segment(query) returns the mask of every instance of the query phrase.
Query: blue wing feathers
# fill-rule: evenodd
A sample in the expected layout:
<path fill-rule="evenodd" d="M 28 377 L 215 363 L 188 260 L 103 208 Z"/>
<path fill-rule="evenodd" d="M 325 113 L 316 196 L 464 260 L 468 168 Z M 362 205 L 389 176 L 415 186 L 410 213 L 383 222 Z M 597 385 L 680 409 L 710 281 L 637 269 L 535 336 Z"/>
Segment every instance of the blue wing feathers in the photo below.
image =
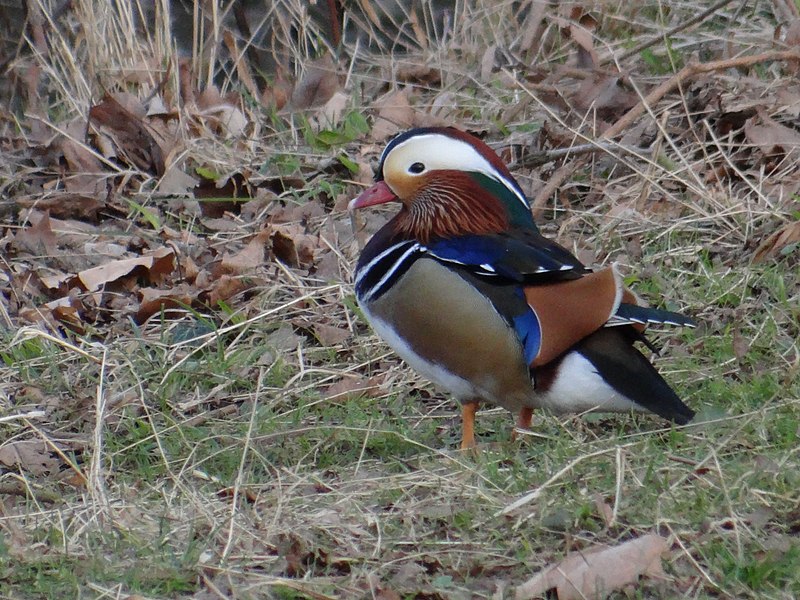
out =
<path fill-rule="evenodd" d="M 566 273 L 576 270 L 583 271 L 582 265 L 567 252 L 556 253 L 545 238 L 540 237 L 535 244 L 528 240 L 518 240 L 508 236 L 496 235 L 468 235 L 437 240 L 427 246 L 428 254 L 440 260 L 461 265 L 483 275 L 496 275 L 518 283 L 527 282 L 543 274 Z"/>
<path fill-rule="evenodd" d="M 537 317 L 533 310 L 529 310 L 524 313 L 513 318 L 513 326 L 522 344 L 526 364 L 530 365 L 538 354 L 541 346 L 541 328 Z"/>

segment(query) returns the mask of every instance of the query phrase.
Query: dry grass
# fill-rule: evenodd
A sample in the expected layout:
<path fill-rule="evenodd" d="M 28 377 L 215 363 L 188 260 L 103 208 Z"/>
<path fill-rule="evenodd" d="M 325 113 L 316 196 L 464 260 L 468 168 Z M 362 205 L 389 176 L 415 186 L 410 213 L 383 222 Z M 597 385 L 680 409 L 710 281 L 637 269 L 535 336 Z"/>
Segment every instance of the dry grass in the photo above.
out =
<path fill-rule="evenodd" d="M 511 443 L 509 415 L 495 409 L 480 413 L 478 434 L 484 445 L 477 457 L 456 452 L 459 426 L 453 404 L 410 373 L 367 328 L 354 303 L 350 282 L 359 241 L 340 205 L 358 189 L 336 156 L 365 164 L 381 149 L 365 130 L 343 144 L 321 144 L 316 110 L 267 109 L 246 87 L 245 60 L 232 68 L 224 30 L 237 31 L 225 11 L 191 15 L 198 35 L 186 53 L 194 87 L 241 91 L 247 126 L 239 136 L 226 136 L 182 105 L 176 41 L 168 25 L 169 2 L 155 1 L 155 27 L 146 35 L 136 27 L 149 4 L 73 1 L 71 10 L 57 14 L 55 1 L 32 0 L 41 13 L 8 69 L 12 81 L 0 122 L 0 211 L 4 237 L 0 244 L 0 449 L 28 452 L 0 474 L 0 592 L 5 597 L 384 598 L 504 598 L 539 569 L 597 542 L 612 544 L 652 531 L 669 537 L 664 580 L 649 579 L 613 597 L 790 598 L 799 595 L 800 381 L 798 247 L 787 244 L 755 263 L 753 257 L 779 229 L 798 222 L 796 149 L 768 152 L 741 131 L 747 119 L 770 129 L 759 110 L 794 131 L 800 92 L 791 80 L 791 63 L 775 61 L 696 77 L 660 100 L 615 141 L 601 140 L 602 130 L 624 114 L 619 90 L 584 112 L 575 107 L 595 74 L 562 66 L 575 58 L 576 44 L 560 33 L 571 15 L 534 3 L 522 14 L 513 2 L 454 3 L 441 15 L 430 2 L 418 13 L 376 20 L 365 1 L 348 13 L 337 65 L 351 112 L 369 114 L 376 97 L 409 77 L 415 115 L 485 132 L 533 198 L 542 193 L 541 227 L 591 263 L 620 262 L 637 292 L 662 306 L 687 310 L 703 324 L 697 331 L 664 336 L 658 366 L 700 416 L 693 425 L 672 429 L 645 417 L 539 417 L 533 433 Z M 285 207 L 319 205 L 323 210 L 286 218 L 312 240 L 316 270 L 271 260 L 245 274 L 255 285 L 206 311 L 185 305 L 136 325 L 124 308 L 114 308 L 76 333 L 49 319 L 24 318 L 25 279 L 64 268 L 64 258 L 22 251 L 11 243 L 35 207 L 79 174 L 47 161 L 46 147 L 60 133 L 99 158 L 97 178 L 109 181 L 129 211 L 86 219 L 85 242 L 110 239 L 176 246 L 181 256 L 238 251 Z M 241 173 L 254 185 L 280 179 L 283 185 L 222 216 L 230 229 L 157 190 L 158 175 L 107 157 L 72 128 L 108 90 L 159 97 L 178 109 L 178 143 L 166 162 L 192 175 L 198 166 L 226 178 Z M 785 3 L 730 3 L 709 18 L 621 61 L 623 90 L 632 104 L 691 60 L 729 59 L 774 50 L 773 32 Z M 592 46 L 603 64 L 695 17 L 697 2 L 601 3 L 584 7 L 599 19 Z M 283 0 L 272 11 L 248 12 L 252 37 L 238 39 L 237 48 L 274 46 L 288 82 L 302 77 L 331 39 L 299 2 Z M 573 157 L 531 162 L 538 150 L 588 143 L 601 150 Z M 319 322 L 348 336 L 334 341 L 313 326 Z M 565 183 L 541 193 L 564 165 Z"/>

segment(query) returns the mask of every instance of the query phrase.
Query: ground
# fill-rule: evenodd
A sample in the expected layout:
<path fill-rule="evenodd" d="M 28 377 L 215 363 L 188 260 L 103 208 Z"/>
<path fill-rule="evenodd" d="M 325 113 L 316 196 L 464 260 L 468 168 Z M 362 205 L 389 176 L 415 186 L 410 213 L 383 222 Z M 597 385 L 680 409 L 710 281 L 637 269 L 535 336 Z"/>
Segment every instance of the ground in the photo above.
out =
<path fill-rule="evenodd" d="M 800 13 L 793 2 L 720 2 L 706 15 L 704 2 L 542 4 L 535 2 L 421 3 L 421 10 L 391 15 L 378 3 L 333 4 L 328 15 L 305 14 L 305 3 L 283 0 L 267 13 L 213 11 L 186 16 L 203 35 L 174 43 L 163 9 L 178 3 L 109 3 L 28 1 L 24 40 L 6 33 L 0 114 L 0 596 L 11 598 L 520 598 L 536 596 L 525 583 L 556 565 L 567 576 L 590 563 L 588 597 L 794 598 L 800 594 L 800 202 L 800 82 Z M 390 135 L 409 127 L 447 124 L 476 132 L 500 153 L 531 198 L 540 228 L 593 266 L 619 263 L 630 286 L 651 304 L 694 316 L 697 329 L 656 331 L 657 366 L 698 417 L 679 428 L 646 415 L 535 416 L 532 430 L 511 440 L 512 416 L 487 406 L 477 417 L 478 452 L 462 453 L 457 405 L 408 369 L 370 330 L 353 298 L 352 273 L 361 246 L 394 209 L 348 215 L 346 203 L 371 181 L 377 158 Z M 639 570 L 623 553 L 633 547 L 651 562 Z M 157 14 L 150 31 L 136 25 L 139 13 Z M 568 584 L 549 582 L 561 599 L 572 596 Z"/>

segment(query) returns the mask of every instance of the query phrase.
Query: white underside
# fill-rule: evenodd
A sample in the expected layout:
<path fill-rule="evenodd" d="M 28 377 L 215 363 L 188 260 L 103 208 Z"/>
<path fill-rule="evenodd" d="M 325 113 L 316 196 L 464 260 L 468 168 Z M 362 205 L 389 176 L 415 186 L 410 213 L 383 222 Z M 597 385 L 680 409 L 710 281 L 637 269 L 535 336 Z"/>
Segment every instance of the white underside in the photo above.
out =
<path fill-rule="evenodd" d="M 559 367 L 558 375 L 548 391 L 537 394 L 537 399 L 542 407 L 557 413 L 578 413 L 593 410 L 613 412 L 644 411 L 645 409 L 620 394 L 604 381 L 595 368 L 586 358 L 576 352 L 571 352 L 565 356 Z"/>

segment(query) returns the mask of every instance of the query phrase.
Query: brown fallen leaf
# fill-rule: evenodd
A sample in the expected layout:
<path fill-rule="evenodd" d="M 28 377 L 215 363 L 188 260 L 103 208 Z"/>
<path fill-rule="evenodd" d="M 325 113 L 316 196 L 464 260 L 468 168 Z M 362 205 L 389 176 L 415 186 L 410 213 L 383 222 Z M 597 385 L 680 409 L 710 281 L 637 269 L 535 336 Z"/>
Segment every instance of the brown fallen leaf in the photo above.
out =
<path fill-rule="evenodd" d="M 337 90 L 333 95 L 325 104 L 317 109 L 317 114 L 309 121 L 313 131 L 318 132 L 324 129 L 328 129 L 335 128 L 339 123 L 349 103 L 349 96 L 343 92 Z"/>
<path fill-rule="evenodd" d="M 771 119 L 760 107 L 757 116 L 747 120 L 744 127 L 745 136 L 749 142 L 759 147 L 766 156 L 783 155 L 800 149 L 800 133 L 795 129 L 787 127 Z"/>
<path fill-rule="evenodd" d="M 559 600 L 580 600 L 605 598 L 610 593 L 636 583 L 640 576 L 663 577 L 664 573 L 661 563 L 661 556 L 668 549 L 667 539 L 655 534 L 648 534 L 613 547 L 603 546 L 596 546 L 571 554 L 559 563 L 546 569 L 515 589 L 515 600 L 526 600 L 544 596 L 551 590 L 555 588 Z"/>
<path fill-rule="evenodd" d="M 67 172 L 64 177 L 64 186 L 67 192 L 74 194 L 99 195 L 105 194 L 107 184 L 102 163 L 88 147 L 71 139 L 64 138 L 59 145 L 67 166 Z M 82 131 L 82 138 L 86 131 Z"/>
<path fill-rule="evenodd" d="M 24 471 L 34 476 L 38 476 L 58 473 L 62 464 L 61 460 L 49 445 L 40 440 L 18 440 L 5 443 L 0 448 L 0 464 L 11 469 Z"/>
<path fill-rule="evenodd" d="M 370 387 L 369 381 L 363 375 L 357 375 L 354 377 L 345 377 L 327 387 L 323 393 L 326 400 L 336 400 L 342 402 L 363 396 Z"/>
<path fill-rule="evenodd" d="M 77 290 L 71 290 L 69 294 L 45 304 L 44 308 L 49 309 L 52 316 L 56 321 L 65 325 L 79 333 L 83 333 L 85 328 L 84 326 L 85 322 L 81 314 L 85 308 L 84 304 L 77 294 Z M 44 316 L 44 311 L 40 311 L 39 314 Z"/>
<path fill-rule="evenodd" d="M 335 346 L 343 342 L 351 337 L 351 333 L 349 329 L 340 327 L 337 327 L 321 323 L 313 323 L 312 330 L 315 336 L 323 346 Z"/>
<path fill-rule="evenodd" d="M 152 172 L 162 177 L 165 171 L 165 160 L 161 149 L 144 121 L 146 110 L 140 102 L 129 94 L 113 94 L 107 93 L 100 103 L 90 108 L 89 115 L 89 123 L 99 135 L 106 135 L 110 137 L 119 156 L 129 164 L 144 171 Z"/>
<path fill-rule="evenodd" d="M 274 110 L 280 110 L 286 106 L 293 92 L 293 85 L 287 81 L 284 75 L 284 69 L 277 66 L 274 80 L 266 85 L 260 97 L 261 104 L 268 108 L 274 108 Z"/>
<path fill-rule="evenodd" d="M 751 344 L 746 335 L 742 333 L 741 328 L 737 326 L 733 327 L 732 342 L 732 349 L 737 360 L 741 363 L 748 353 L 750 349 Z"/>
<path fill-rule="evenodd" d="M 767 258 L 776 255 L 784 249 L 794 244 L 800 244 L 800 220 L 786 224 L 771 235 L 759 245 L 754 255 L 753 260 L 754 263 L 761 262 Z"/>
<path fill-rule="evenodd" d="M 800 46 L 800 19 L 795 18 L 787 25 L 785 33 L 784 42 L 787 46 L 792 47 Z M 794 63 L 786 64 L 786 68 L 793 74 L 796 75 L 798 71 L 798 66 Z M 777 29 L 776 34 L 780 32 Z"/>
<path fill-rule="evenodd" d="M 574 24 L 570 24 L 569 29 L 569 33 L 572 40 L 578 45 L 577 58 L 577 66 L 579 69 L 590 70 L 599 64 L 597 54 L 593 46 L 593 38 L 591 32 L 587 29 L 581 26 Z"/>
<path fill-rule="evenodd" d="M 209 86 L 197 97 L 196 104 L 198 111 L 195 115 L 211 127 L 215 133 L 234 137 L 242 134 L 249 121 L 240 107 L 241 100 L 238 94 L 230 93 L 222 96 L 215 86 Z"/>
<path fill-rule="evenodd" d="M 383 141 L 399 132 L 413 126 L 415 122 L 415 112 L 410 103 L 407 89 L 403 89 L 385 95 L 374 102 L 373 106 L 378 111 L 369 137 L 374 141 L 379 142 Z"/>
<path fill-rule="evenodd" d="M 291 104 L 296 109 L 306 109 L 325 105 L 334 95 L 340 86 L 334 63 L 330 55 L 326 55 L 321 58 L 311 62 L 306 67 L 304 76 L 297 83 L 291 96 Z"/>
<path fill-rule="evenodd" d="M 92 292 L 99 290 L 104 285 L 129 275 L 135 270 L 140 268 L 146 271 L 150 281 L 156 282 L 167 273 L 173 270 L 175 262 L 173 249 L 162 247 L 150 254 L 139 257 L 114 261 L 92 268 L 84 270 L 77 274 L 77 279 L 87 291 Z"/>
<path fill-rule="evenodd" d="M 139 307 L 134 318 L 137 324 L 142 324 L 154 314 L 171 309 L 177 309 L 184 310 L 191 305 L 196 292 L 187 283 L 183 283 L 173 288 L 168 290 L 152 288 L 139 288 L 140 300 Z"/>
<path fill-rule="evenodd" d="M 267 250 L 267 245 L 272 231 L 268 228 L 262 230 L 251 239 L 242 251 L 234 254 L 226 253 L 223 257 L 217 273 L 240 274 L 252 271 L 265 263 L 265 258 Z"/>
<path fill-rule="evenodd" d="M 303 227 L 291 224 L 276 226 L 271 238 L 272 244 L 272 251 L 277 259 L 292 267 L 309 267 L 313 263 L 315 250 L 319 244 L 318 240 L 310 235 L 306 234 Z"/>
<path fill-rule="evenodd" d="M 374 595 L 375 600 L 403 600 L 399 593 L 390 588 L 384 587 L 379 587 L 375 596 Z"/>
<path fill-rule="evenodd" d="M 73 277 L 69 274 L 60 272 L 49 275 L 40 275 L 39 278 L 42 283 L 47 289 L 55 292 L 62 290 L 66 293 L 66 282 Z"/>
<path fill-rule="evenodd" d="M 611 120 L 621 115 L 637 104 L 639 98 L 633 91 L 626 88 L 620 76 L 599 75 L 592 78 L 587 78 L 580 86 L 571 99 L 577 109 L 581 111 L 594 110 L 600 119 Z"/>
<path fill-rule="evenodd" d="M 199 183 L 197 179 L 186 173 L 176 164 L 172 164 L 166 170 L 164 174 L 158 182 L 157 187 L 158 192 L 166 196 L 176 196 L 191 195 L 193 190 Z"/>
<path fill-rule="evenodd" d="M 322 395 L 328 400 L 344 401 L 364 396 L 373 397 L 377 394 L 379 382 L 374 381 L 374 378 L 367 378 L 361 375 L 357 375 L 352 377 L 346 377 L 338 381 L 327 387 Z"/>
<path fill-rule="evenodd" d="M 224 273 L 222 276 L 214 278 L 206 299 L 205 295 L 201 295 L 206 301 L 208 305 L 214 307 L 218 305 L 220 301 L 226 301 L 237 294 L 258 284 L 251 277 L 245 278 L 231 276 Z"/>
<path fill-rule="evenodd" d="M 42 213 L 31 213 L 30 218 L 32 225 L 17 232 L 14 236 L 11 245 L 19 251 L 26 252 L 35 255 L 42 255 L 49 256 L 53 255 L 56 249 L 56 236 L 51 227 L 51 221 L 48 212 Z"/>
<path fill-rule="evenodd" d="M 77 218 L 76 219 L 96 220 L 98 211 L 106 205 L 97 196 L 78 193 L 56 192 L 45 196 L 33 196 L 16 199 L 17 205 L 24 208 L 35 208 L 42 211 L 46 211 L 53 217 L 61 219 Z"/>
<path fill-rule="evenodd" d="M 594 497 L 595 506 L 600 516 L 602 517 L 606 527 L 611 527 L 614 523 L 614 516 L 612 507 L 605 500 L 602 495 L 598 493 Z"/>
<path fill-rule="evenodd" d="M 414 83 L 432 87 L 440 85 L 443 77 L 439 68 L 423 64 L 412 64 L 406 63 L 398 66 L 396 70 L 396 77 L 399 82 L 408 83 Z"/>

